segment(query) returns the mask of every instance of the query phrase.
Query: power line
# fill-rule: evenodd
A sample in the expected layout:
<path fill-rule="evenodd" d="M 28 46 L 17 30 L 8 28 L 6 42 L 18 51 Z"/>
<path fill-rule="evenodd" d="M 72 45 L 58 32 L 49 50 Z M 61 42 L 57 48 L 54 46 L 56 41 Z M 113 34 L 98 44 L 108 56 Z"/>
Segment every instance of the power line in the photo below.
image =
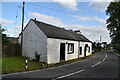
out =
<path fill-rule="evenodd" d="M 29 19 L 29 18 L 26 11 L 24 11 L 25 15 L 25 17 Z"/>
<path fill-rule="evenodd" d="M 66 14 L 76 15 L 78 14 L 71 13 L 64 11 L 59 10 L 47 7 L 39 5 L 34 3 L 35 4 L 31 3 L 25 2 L 28 4 L 34 6 L 40 7 L 54 11 L 55 11 Z"/>
<path fill-rule="evenodd" d="M 15 19 L 16 17 L 15 23 L 14 32 L 14 36 L 16 36 L 16 31 L 15 33 L 17 25 L 18 14 L 18 10 L 19 6 L 17 6 L 17 9 Z"/>

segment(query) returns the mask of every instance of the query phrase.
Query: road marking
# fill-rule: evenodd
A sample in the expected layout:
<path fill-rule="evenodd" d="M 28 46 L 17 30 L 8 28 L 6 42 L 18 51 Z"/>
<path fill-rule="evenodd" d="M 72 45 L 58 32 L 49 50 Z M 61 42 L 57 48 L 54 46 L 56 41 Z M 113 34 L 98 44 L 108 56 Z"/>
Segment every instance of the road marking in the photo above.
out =
<path fill-rule="evenodd" d="M 12 73 L 10 74 L 6 74 L 2 75 L 2 77 L 12 75 L 19 74 L 21 73 Z"/>
<path fill-rule="evenodd" d="M 107 52 L 106 54 L 106 59 L 107 57 Z"/>
<path fill-rule="evenodd" d="M 39 71 L 50 70 L 56 68 L 64 67 L 65 66 L 77 63 L 82 62 L 87 60 L 89 59 L 85 59 L 85 60 L 75 62 L 66 64 L 59 66 L 53 67 L 42 69 L 29 71 L 24 72 L 20 72 L 7 74 L 2 75 L 4 78 L 4 76 L 15 75 L 25 73 L 35 72 Z"/>
<path fill-rule="evenodd" d="M 105 61 L 106 58 L 105 58 L 101 61 Z"/>
<path fill-rule="evenodd" d="M 94 67 L 100 64 L 102 62 L 99 62 L 95 64 L 90 67 Z"/>
<path fill-rule="evenodd" d="M 52 79 L 53 80 L 61 79 L 62 78 L 70 76 L 81 72 L 85 71 L 85 69 L 82 69 L 82 70 L 75 72 L 65 75 Z"/>
<path fill-rule="evenodd" d="M 36 72 L 41 71 L 48 70 L 56 68 L 62 67 L 73 64 L 86 61 L 87 60 L 89 59 L 85 59 L 85 60 L 75 62 L 62 65 L 54 67 L 47 68 L 43 69 L 35 70 L 23 72 L 19 72 L 7 74 L 2 75 L 3 77 L 6 76 L 19 74 L 25 73 Z"/>
<path fill-rule="evenodd" d="M 84 59 L 86 60 L 82 60 L 81 62 L 87 61 L 89 59 Z"/>

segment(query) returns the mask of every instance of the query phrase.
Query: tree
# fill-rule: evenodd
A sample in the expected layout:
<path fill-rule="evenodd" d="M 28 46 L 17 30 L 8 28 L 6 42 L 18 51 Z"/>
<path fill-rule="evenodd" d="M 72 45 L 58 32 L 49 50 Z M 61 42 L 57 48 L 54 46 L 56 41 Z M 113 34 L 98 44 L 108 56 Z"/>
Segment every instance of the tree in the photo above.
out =
<path fill-rule="evenodd" d="M 120 50 L 120 1 L 116 2 L 111 2 L 107 8 L 106 13 L 108 16 L 109 14 L 109 17 L 106 22 L 107 24 L 107 28 L 110 32 L 110 36 L 112 40 L 111 43 L 115 46 L 113 46 L 116 50 Z"/>
<path fill-rule="evenodd" d="M 3 29 L 1 23 L 0 25 L 0 30 L 2 34 L 2 44 L 4 45 L 9 43 L 9 41 L 7 39 L 7 35 L 3 33 L 5 31 L 4 27 Z"/>

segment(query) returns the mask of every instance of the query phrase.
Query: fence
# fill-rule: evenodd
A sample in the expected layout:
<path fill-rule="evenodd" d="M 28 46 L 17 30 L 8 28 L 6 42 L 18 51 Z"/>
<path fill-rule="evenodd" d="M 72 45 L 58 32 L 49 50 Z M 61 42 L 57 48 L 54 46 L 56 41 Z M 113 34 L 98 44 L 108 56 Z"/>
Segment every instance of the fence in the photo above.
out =
<path fill-rule="evenodd" d="M 17 44 L 11 43 L 10 44 L 4 45 L 2 47 L 2 56 L 4 57 L 17 56 L 21 56 L 21 50 L 20 46 L 21 48 L 20 44 L 16 43 Z"/>

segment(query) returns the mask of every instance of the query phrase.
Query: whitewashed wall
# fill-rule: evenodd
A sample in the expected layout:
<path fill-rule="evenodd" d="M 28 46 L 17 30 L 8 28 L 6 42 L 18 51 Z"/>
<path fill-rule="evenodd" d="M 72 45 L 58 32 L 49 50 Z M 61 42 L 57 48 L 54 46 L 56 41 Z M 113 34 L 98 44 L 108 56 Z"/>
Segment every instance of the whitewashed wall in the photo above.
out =
<path fill-rule="evenodd" d="M 79 46 L 82 47 L 82 54 L 78 56 L 80 57 L 84 57 L 84 50 L 85 44 L 88 44 L 89 48 L 90 46 L 90 51 L 89 53 L 87 48 L 86 55 L 87 56 L 91 54 L 92 54 L 92 43 L 88 42 L 81 42 L 80 41 Z"/>
<path fill-rule="evenodd" d="M 48 55 L 47 56 L 49 65 L 51 63 L 56 63 L 60 62 L 60 43 L 66 43 L 66 42 L 70 43 L 74 43 L 74 53 L 68 54 L 68 44 L 65 44 L 65 59 L 66 61 L 69 60 L 73 59 L 78 58 L 78 42 L 77 41 L 67 40 L 60 39 L 48 38 L 47 41 L 48 45 L 47 43 L 47 51 Z"/>
<path fill-rule="evenodd" d="M 74 59 L 80 57 L 84 57 L 84 48 L 85 44 L 89 44 L 88 45 L 90 48 L 90 53 L 88 53 L 88 50 L 86 54 L 87 56 L 91 54 L 92 52 L 92 43 L 88 42 L 81 42 L 69 40 L 59 39 L 51 38 L 47 38 L 47 37 L 36 25 L 33 21 L 30 21 L 25 30 L 24 29 L 23 42 L 23 52 L 22 52 L 23 54 L 22 55 L 30 58 L 33 59 L 35 58 L 35 51 L 36 51 L 40 54 L 41 54 L 40 60 L 48 63 L 48 64 L 52 63 L 56 63 L 60 62 L 60 43 L 74 43 L 74 53 L 68 54 L 68 44 L 65 44 L 65 58 L 66 62 L 68 60 Z M 79 53 L 79 47 L 82 47 L 82 55 L 78 55 Z M 21 42 L 20 39 L 21 40 L 19 37 L 19 43 Z"/>
<path fill-rule="evenodd" d="M 41 61 L 47 62 L 47 37 L 36 25 L 33 21 L 30 21 L 25 30 L 24 29 L 23 40 L 23 53 L 22 51 L 23 54 L 22 55 L 30 58 L 33 59 L 35 58 L 35 51 L 37 51 L 40 55 L 41 53 L 40 60 Z"/>

